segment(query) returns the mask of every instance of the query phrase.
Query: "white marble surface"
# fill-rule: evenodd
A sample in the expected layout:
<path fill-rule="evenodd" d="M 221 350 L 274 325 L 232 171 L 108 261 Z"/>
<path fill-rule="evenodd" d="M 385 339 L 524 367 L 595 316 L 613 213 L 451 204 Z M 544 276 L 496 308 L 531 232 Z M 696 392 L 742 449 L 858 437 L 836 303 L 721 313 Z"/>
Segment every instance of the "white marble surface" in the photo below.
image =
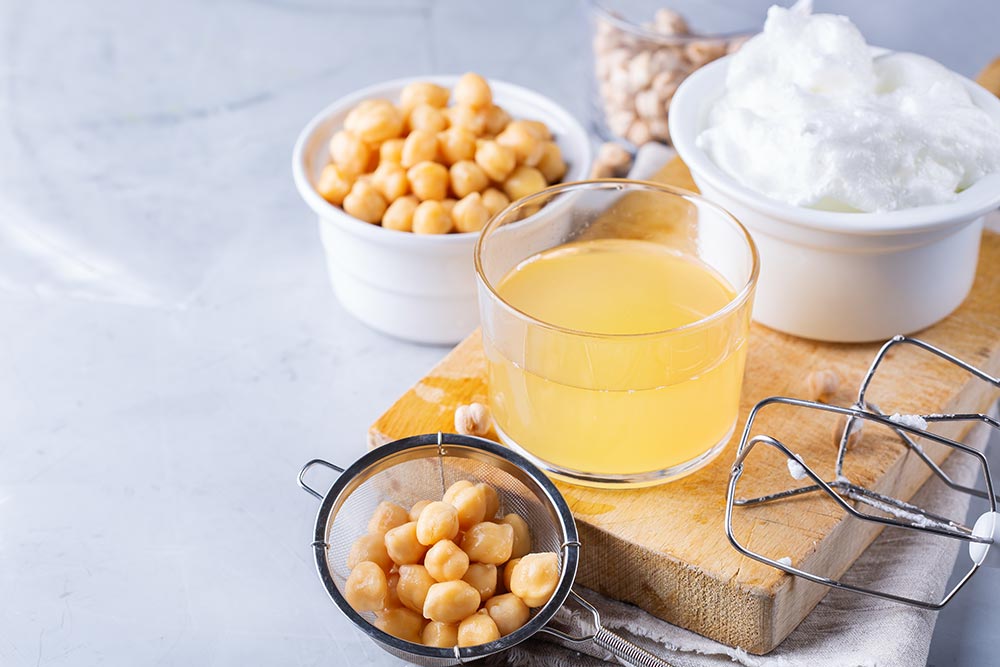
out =
<path fill-rule="evenodd" d="M 374 334 L 346 316 L 329 290 L 312 216 L 294 193 L 289 171 L 290 149 L 299 127 L 324 104 L 366 83 L 402 75 L 473 70 L 544 91 L 585 118 L 586 36 L 577 2 L 327 2 L 320 0 L 201 2 L 190 0 L 92 2 L 0 1 L 0 480 L 0 665 L 181 664 L 395 664 L 355 632 L 327 600 L 314 574 L 309 547 L 315 503 L 293 483 L 300 464 L 317 455 L 346 463 L 364 451 L 365 428 L 393 398 L 445 353 L 443 349 L 412 346 Z M 874 43 L 922 51 L 967 74 L 994 55 L 1000 8 L 995 3 L 893 2 L 873 6 L 857 1 L 817 4 L 854 13 Z M 1000 574 L 986 570 L 957 602 L 941 614 L 930 660 L 936 665 L 984 665 L 993 660 Z M 766 3 L 738 4 L 751 17 Z"/>

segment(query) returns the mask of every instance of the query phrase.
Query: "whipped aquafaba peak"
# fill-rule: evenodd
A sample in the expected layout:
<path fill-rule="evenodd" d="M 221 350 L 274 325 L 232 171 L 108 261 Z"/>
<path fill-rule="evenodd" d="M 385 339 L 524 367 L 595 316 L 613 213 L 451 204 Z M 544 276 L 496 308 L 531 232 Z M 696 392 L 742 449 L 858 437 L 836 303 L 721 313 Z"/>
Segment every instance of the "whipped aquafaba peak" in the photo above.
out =
<path fill-rule="evenodd" d="M 725 94 L 709 109 L 706 126 L 696 141 L 717 165 L 747 187 L 776 200 L 803 207 L 852 212 L 882 212 L 947 202 L 985 175 L 1000 171 L 1000 124 L 973 102 L 960 77 L 933 60 L 907 52 L 875 56 L 858 29 L 844 16 L 811 13 L 811 2 L 800 2 L 791 9 L 771 6 L 762 33 L 749 40 L 729 61 Z"/>

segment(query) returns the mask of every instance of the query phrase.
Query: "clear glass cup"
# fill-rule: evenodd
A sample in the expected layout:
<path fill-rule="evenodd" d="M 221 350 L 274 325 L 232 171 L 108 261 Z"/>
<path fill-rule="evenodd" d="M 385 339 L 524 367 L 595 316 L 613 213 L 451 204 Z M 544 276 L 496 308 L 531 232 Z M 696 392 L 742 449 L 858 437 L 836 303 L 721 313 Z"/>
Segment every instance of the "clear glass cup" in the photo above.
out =
<path fill-rule="evenodd" d="M 655 183 L 615 179 L 560 184 L 519 200 L 493 218 L 484 228 L 475 253 L 483 342 L 488 368 L 490 405 L 499 437 L 557 478 L 589 486 L 646 486 L 673 480 L 706 464 L 723 449 L 735 428 L 759 261 L 755 245 L 745 228 L 723 209 L 694 194 Z M 642 329 L 642 310 L 620 305 L 616 296 L 595 298 L 605 285 L 614 285 L 624 294 L 631 295 L 634 275 L 637 300 L 664 308 L 691 306 L 703 283 L 726 286 L 721 292 L 712 292 L 711 309 L 704 313 L 696 302 L 691 318 L 682 326 L 652 331 Z M 592 274 L 528 272 L 528 261 L 547 251 L 567 252 L 598 250 L 615 262 Z M 525 313 L 523 298 L 538 299 L 561 311 L 567 304 L 585 318 L 609 316 L 608 322 L 588 331 L 550 322 L 534 304 Z M 644 281 L 638 267 L 646 265 L 646 252 L 652 253 L 655 268 L 692 270 L 672 280 Z M 639 262 L 618 252 L 640 251 Z M 536 264 L 549 272 L 561 264 Z M 508 276 L 519 270 L 518 283 Z M 582 274 L 591 288 L 579 283 Z"/>

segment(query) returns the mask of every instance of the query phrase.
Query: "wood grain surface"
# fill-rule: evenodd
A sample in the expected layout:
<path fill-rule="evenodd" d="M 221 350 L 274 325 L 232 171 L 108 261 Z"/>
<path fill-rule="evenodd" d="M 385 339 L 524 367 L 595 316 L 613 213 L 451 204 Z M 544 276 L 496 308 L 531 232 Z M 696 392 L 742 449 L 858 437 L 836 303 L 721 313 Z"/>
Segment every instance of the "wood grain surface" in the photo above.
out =
<path fill-rule="evenodd" d="M 830 402 L 848 406 L 879 345 L 819 343 L 790 336 L 753 324 L 737 434 L 716 461 L 688 477 L 663 486 L 639 490 L 604 490 L 558 484 L 577 520 L 583 544 L 579 582 L 609 596 L 634 603 L 658 617 L 724 643 L 758 654 L 769 652 L 791 632 L 827 592 L 826 588 L 788 575 L 740 555 L 728 543 L 723 527 L 726 489 L 735 447 L 750 407 L 771 395 L 807 396 L 806 376 L 813 370 L 834 369 L 843 380 Z M 838 578 L 879 533 L 871 524 L 850 520 L 830 502 L 814 497 L 767 509 L 769 514 L 749 512 L 738 530 L 765 552 L 790 558 L 796 567 Z M 487 401 L 485 362 L 478 330 L 396 401 L 370 429 L 369 442 L 373 446 L 412 434 L 453 430 L 453 412 L 461 404 Z M 924 355 L 901 352 L 886 363 L 871 396 L 885 412 L 983 411 L 995 397 L 986 385 Z M 1000 235 L 985 232 L 977 277 L 971 294 L 954 314 L 917 335 L 994 374 L 1000 371 Z M 888 433 L 866 432 L 849 456 L 845 472 L 855 481 L 903 499 L 909 498 L 931 474 Z M 776 409 L 759 420 L 759 432 L 780 433 L 812 465 L 831 472 L 835 425 L 832 420 L 794 415 Z M 783 459 L 762 452 L 740 492 L 745 495 L 794 486 Z M 695 191 L 685 165 L 674 159 L 654 179 Z M 956 425 L 938 432 L 955 437 L 963 435 Z M 946 453 L 930 448 L 938 460 Z"/>

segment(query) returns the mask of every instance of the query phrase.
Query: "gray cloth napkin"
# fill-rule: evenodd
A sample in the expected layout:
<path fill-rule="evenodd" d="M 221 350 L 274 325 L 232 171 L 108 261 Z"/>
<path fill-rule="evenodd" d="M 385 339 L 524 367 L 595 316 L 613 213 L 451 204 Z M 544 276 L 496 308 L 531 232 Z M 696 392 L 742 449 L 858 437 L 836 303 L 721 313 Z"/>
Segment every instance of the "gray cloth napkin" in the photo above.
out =
<path fill-rule="evenodd" d="M 798 664 L 813 667 L 909 667 L 926 664 L 936 613 L 841 590 L 832 590 L 800 625 L 780 646 L 766 656 L 754 656 L 664 622 L 636 607 L 610 599 L 581 587 L 574 588 L 600 611 L 604 626 L 678 667 L 704 667 L 739 664 L 749 667 L 786 667 Z M 929 539 L 922 533 L 898 530 L 881 535 L 844 576 L 843 581 L 885 590 L 920 591 L 928 599 L 942 597 L 956 558 L 968 558 L 966 547 L 956 539 Z M 508 651 L 501 660 L 515 667 L 595 667 L 604 664 L 602 650 L 581 647 L 593 656 L 535 638 Z M 966 516 L 970 497 L 950 490 L 932 479 L 913 497 L 916 505 L 947 516 Z M 971 486 L 976 478 L 977 466 L 971 456 L 950 456 L 943 467 L 959 483 Z M 981 423 L 970 432 L 967 443 L 981 449 L 987 442 L 991 430 Z M 569 623 L 581 630 L 588 627 L 589 618 L 570 618 Z"/>

